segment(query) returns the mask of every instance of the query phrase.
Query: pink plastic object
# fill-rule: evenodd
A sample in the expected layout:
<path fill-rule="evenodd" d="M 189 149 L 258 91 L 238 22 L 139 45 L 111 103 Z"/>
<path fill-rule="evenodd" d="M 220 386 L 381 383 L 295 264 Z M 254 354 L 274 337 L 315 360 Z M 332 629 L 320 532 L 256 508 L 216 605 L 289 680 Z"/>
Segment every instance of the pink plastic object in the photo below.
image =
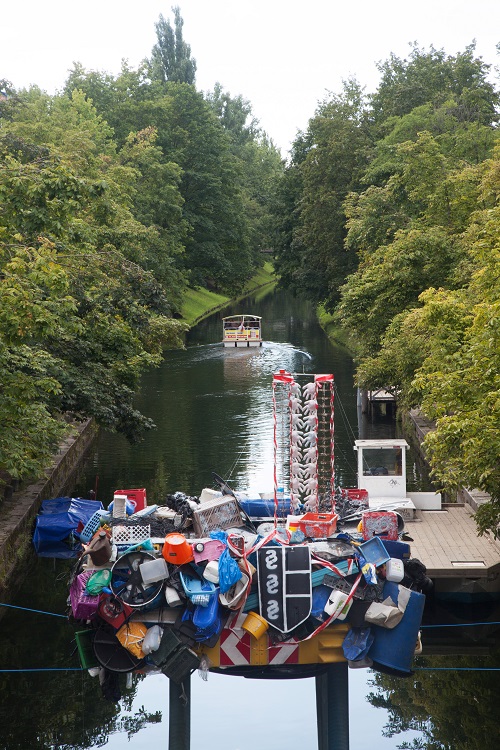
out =
<path fill-rule="evenodd" d="M 383 540 L 398 540 L 398 521 L 397 514 L 393 511 L 364 511 L 362 515 L 362 535 L 364 540 L 368 540 L 375 536 Z"/>
<path fill-rule="evenodd" d="M 82 620 L 92 619 L 95 616 L 100 600 L 99 596 L 90 596 L 85 594 L 85 588 L 88 580 L 95 571 L 84 571 L 74 578 L 70 588 L 70 600 L 72 613 L 75 619 Z"/>
<path fill-rule="evenodd" d="M 193 552 L 194 560 L 196 563 L 212 561 L 218 560 L 225 548 L 225 544 L 221 541 L 216 539 L 207 539 L 193 544 Z M 201 549 L 197 549 L 198 546 Z"/>

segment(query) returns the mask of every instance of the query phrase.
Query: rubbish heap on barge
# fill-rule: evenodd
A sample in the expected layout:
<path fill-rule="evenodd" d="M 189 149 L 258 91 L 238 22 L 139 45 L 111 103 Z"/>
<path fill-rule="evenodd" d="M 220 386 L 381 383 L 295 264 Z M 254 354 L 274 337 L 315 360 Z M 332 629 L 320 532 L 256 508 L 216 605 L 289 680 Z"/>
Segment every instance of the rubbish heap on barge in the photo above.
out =
<path fill-rule="evenodd" d="M 83 668 L 98 672 L 161 672 L 179 684 L 196 669 L 257 676 L 269 675 L 291 677 L 318 672 L 327 664 L 346 660 L 351 668 L 368 667 L 402 677 L 411 674 L 413 655 L 421 650 L 419 633 L 429 579 L 421 562 L 410 558 L 410 545 L 403 540 L 405 504 L 394 485 L 404 481 L 405 441 L 377 441 L 376 447 L 357 440 L 361 476 L 368 482 L 377 480 L 377 499 L 364 486 L 350 489 L 334 487 L 334 383 L 332 375 L 295 376 L 282 370 L 273 377 L 274 449 L 274 491 L 258 499 L 244 499 L 214 473 L 219 490 L 205 488 L 197 499 L 178 492 L 168 496 L 165 505 L 147 505 L 146 490 L 117 490 L 109 509 L 98 508 L 79 533 L 83 548 L 70 584 L 69 603 L 73 620 L 83 627 L 75 634 Z"/>

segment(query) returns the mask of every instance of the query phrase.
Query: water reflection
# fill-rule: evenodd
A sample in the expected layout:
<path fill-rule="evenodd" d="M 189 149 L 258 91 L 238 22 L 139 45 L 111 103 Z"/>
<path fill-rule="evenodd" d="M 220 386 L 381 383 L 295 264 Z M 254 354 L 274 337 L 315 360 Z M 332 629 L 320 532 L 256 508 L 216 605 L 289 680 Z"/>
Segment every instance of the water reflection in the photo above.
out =
<path fill-rule="evenodd" d="M 268 489 L 272 483 L 272 374 L 281 368 L 297 372 L 334 372 L 336 384 L 335 411 L 335 449 L 338 484 L 353 487 L 356 481 L 356 462 L 352 444 L 357 437 L 398 437 L 398 428 L 390 418 L 373 420 L 358 416 L 352 361 L 341 347 L 330 344 L 319 327 L 311 306 L 282 292 L 261 293 L 243 305 L 263 318 L 264 345 L 257 349 L 223 349 L 221 315 L 243 312 L 241 303 L 204 321 L 189 334 L 186 351 L 169 352 L 163 365 L 145 376 L 136 405 L 158 425 L 142 444 L 132 446 L 116 435 L 103 434 L 71 494 L 84 495 L 97 484 L 99 497 L 108 504 L 116 487 L 146 487 L 150 504 L 177 490 L 198 495 L 204 486 L 213 486 L 212 470 L 239 488 Z M 129 689 L 121 679 L 122 700 L 118 705 L 103 699 L 99 682 L 82 672 L 0 673 L 0 748 L 56 748 L 123 747 L 127 733 L 127 747 L 144 749 L 168 744 L 168 680 L 162 675 L 135 678 Z M 495 750 L 498 736 L 492 731 L 499 697 L 496 673 L 422 671 L 405 680 L 395 680 L 363 670 L 349 672 L 349 689 L 351 747 L 389 750 L 400 747 L 452 750 Z M 314 680 L 260 681 L 210 674 L 208 684 L 192 676 L 192 749 L 255 750 L 256 745 L 285 750 L 317 747 Z M 0 660 L 3 668 L 79 668 L 72 628 L 64 619 L 12 611 L 0 622 Z M 416 662 L 422 667 L 499 666 L 498 633 L 493 625 L 460 634 L 443 630 L 423 630 L 424 655 Z M 69 565 L 63 561 L 33 559 L 30 572 L 13 603 L 58 614 L 65 611 Z M 428 489 L 428 480 L 411 451 L 408 456 L 409 488 Z M 436 622 L 462 622 L 465 614 L 436 606 L 427 615 Z M 500 621 L 500 612 L 468 610 L 468 620 Z"/>

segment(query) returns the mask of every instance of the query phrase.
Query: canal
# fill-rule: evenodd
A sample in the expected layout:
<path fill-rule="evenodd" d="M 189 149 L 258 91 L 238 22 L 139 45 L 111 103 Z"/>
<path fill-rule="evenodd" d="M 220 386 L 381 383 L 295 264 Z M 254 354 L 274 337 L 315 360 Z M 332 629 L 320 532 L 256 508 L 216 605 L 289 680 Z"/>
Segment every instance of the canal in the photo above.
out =
<path fill-rule="evenodd" d="M 93 489 L 106 507 L 117 488 L 146 487 L 149 503 L 161 503 L 167 494 L 177 491 L 198 496 L 204 487 L 214 487 L 212 472 L 220 474 L 237 490 L 252 492 L 272 490 L 273 472 L 272 374 L 279 370 L 335 374 L 335 469 L 338 485 L 356 486 L 356 466 L 353 444 L 358 437 L 397 437 L 398 425 L 389 417 L 363 418 L 357 410 L 353 360 L 342 346 L 329 342 L 317 322 L 312 307 L 286 293 L 267 288 L 243 302 L 203 321 L 189 335 L 185 351 L 168 352 L 163 365 L 144 376 L 136 407 L 154 421 L 157 427 L 135 446 L 118 436 L 102 433 L 70 493 L 84 497 Z M 168 745 L 168 680 L 161 674 L 120 679 L 118 703 L 102 697 L 110 692 L 80 669 L 74 643 L 74 628 L 63 618 L 45 613 L 65 614 L 70 561 L 33 558 L 26 581 L 12 603 L 33 611 L 9 610 L 0 623 L 0 748 L 54 748 L 127 747 L 147 750 Z M 398 680 L 366 670 L 349 670 L 350 747 L 389 750 L 400 747 L 492 750 L 497 747 L 495 708 L 499 701 L 498 672 L 489 671 L 500 665 L 497 621 L 500 613 L 492 606 L 462 609 L 432 601 L 425 616 L 427 624 L 462 625 L 458 628 L 430 628 L 423 633 L 424 654 L 416 660 L 416 677 Z M 238 677 L 193 674 L 191 681 L 191 749 L 252 750 L 258 745 L 275 750 L 317 748 L 315 680 L 248 680 Z M 221 345 L 222 315 L 249 311 L 262 316 L 265 344 L 259 349 L 224 349 Z M 407 485 L 414 490 L 429 489 L 429 482 L 416 457 L 409 453 Z"/>

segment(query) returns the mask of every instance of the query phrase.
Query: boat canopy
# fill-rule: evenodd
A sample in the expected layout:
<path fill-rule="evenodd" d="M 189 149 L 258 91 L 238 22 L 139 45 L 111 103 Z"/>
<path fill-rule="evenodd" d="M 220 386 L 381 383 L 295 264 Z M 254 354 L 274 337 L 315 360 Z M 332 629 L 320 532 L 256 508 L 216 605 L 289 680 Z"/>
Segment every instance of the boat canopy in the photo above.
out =
<path fill-rule="evenodd" d="M 223 340 L 224 346 L 261 346 L 262 342 L 261 335 L 261 317 L 256 315 L 248 314 L 237 314 L 235 315 L 227 316 L 223 318 Z"/>

